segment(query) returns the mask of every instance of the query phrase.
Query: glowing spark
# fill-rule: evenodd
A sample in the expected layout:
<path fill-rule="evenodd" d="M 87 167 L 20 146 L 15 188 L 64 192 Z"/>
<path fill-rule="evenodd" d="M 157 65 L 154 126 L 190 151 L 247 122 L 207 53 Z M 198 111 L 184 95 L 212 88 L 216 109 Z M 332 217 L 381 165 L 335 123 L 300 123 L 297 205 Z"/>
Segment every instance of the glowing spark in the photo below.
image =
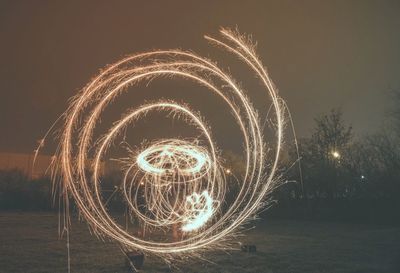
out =
<path fill-rule="evenodd" d="M 64 197 L 66 202 L 72 197 L 81 214 L 96 234 L 114 240 L 127 249 L 137 249 L 162 256 L 189 252 L 215 245 L 233 232 L 262 206 L 264 197 L 272 188 L 279 158 L 282 140 L 283 116 L 282 103 L 272 82 L 253 48 L 242 36 L 229 30 L 221 29 L 224 41 L 205 36 L 208 41 L 227 50 L 241 60 L 260 80 L 271 100 L 276 141 L 276 145 L 267 149 L 274 153 L 267 162 L 262 126 L 256 112 L 244 91 L 231 76 L 226 73 L 213 62 L 188 51 L 174 50 L 157 50 L 129 56 L 105 69 L 84 88 L 74 99 L 66 112 L 54 171 L 61 176 Z M 201 116 L 185 105 L 167 100 L 145 104 L 131 110 L 109 128 L 108 132 L 98 138 L 94 136 L 94 131 L 106 107 L 121 94 L 142 81 L 149 82 L 157 77 L 180 78 L 192 81 L 208 89 L 226 104 L 242 133 L 245 159 L 245 173 L 239 183 L 240 187 L 233 200 L 223 212 L 220 205 L 225 202 L 226 184 L 225 173 L 230 174 L 232 170 L 223 168 L 210 130 Z M 184 233 L 182 240 L 173 242 L 145 240 L 116 222 L 110 215 L 101 197 L 101 165 L 115 140 L 128 127 L 152 111 L 167 113 L 168 117 L 181 118 L 199 131 L 202 140 L 162 139 L 149 144 L 138 151 L 130 151 L 130 155 L 125 161 L 124 178 L 120 188 L 130 211 L 140 225 L 168 232 L 177 224 Z"/>

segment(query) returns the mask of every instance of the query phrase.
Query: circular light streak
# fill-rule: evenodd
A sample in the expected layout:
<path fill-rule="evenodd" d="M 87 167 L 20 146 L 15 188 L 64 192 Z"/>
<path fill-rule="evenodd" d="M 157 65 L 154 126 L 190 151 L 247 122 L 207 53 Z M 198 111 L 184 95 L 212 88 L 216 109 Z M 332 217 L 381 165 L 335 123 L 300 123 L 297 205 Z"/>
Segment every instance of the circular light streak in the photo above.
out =
<path fill-rule="evenodd" d="M 140 218 L 142 224 L 155 227 L 166 227 L 176 225 L 184 232 L 193 232 L 203 227 L 217 211 L 220 204 L 219 200 L 223 200 L 225 180 L 217 167 L 217 175 L 213 175 L 211 159 L 205 148 L 181 139 L 166 139 L 154 143 L 140 152 L 127 162 L 128 167 L 124 177 L 123 191 L 132 213 Z M 140 209 L 141 205 L 138 201 L 142 199 L 146 209 L 143 213 Z"/>
<path fill-rule="evenodd" d="M 108 67 L 96 77 L 74 98 L 65 114 L 55 170 L 62 176 L 63 193 L 67 201 L 69 196 L 73 198 L 82 216 L 97 235 L 114 240 L 126 249 L 135 249 L 162 256 L 192 252 L 217 244 L 230 235 L 262 206 L 264 198 L 272 187 L 281 149 L 283 121 L 282 103 L 272 82 L 250 43 L 242 36 L 230 30 L 221 29 L 222 40 L 204 36 L 211 43 L 232 53 L 248 67 L 261 82 L 271 100 L 276 143 L 268 148 L 270 156 L 267 161 L 263 132 L 257 113 L 245 92 L 230 75 L 226 73 L 213 62 L 188 51 L 176 50 L 157 50 L 129 56 Z M 206 88 L 224 102 L 235 120 L 242 134 L 245 158 L 245 172 L 239 183 L 239 189 L 234 199 L 225 210 L 221 209 L 229 186 L 224 173 L 231 174 L 231 169 L 224 169 L 211 130 L 200 115 L 183 104 L 172 101 L 160 101 L 144 104 L 131 110 L 113 124 L 106 134 L 96 138 L 94 131 L 105 109 L 117 97 L 140 82 L 149 82 L 157 77 L 181 78 L 194 82 Z M 148 240 L 128 231 L 111 217 L 101 196 L 101 164 L 117 136 L 122 135 L 126 129 L 151 111 L 167 113 L 169 117 L 180 117 L 199 131 L 199 140 L 176 139 L 161 139 L 131 152 L 130 158 L 125 161 L 126 166 L 122 183 L 122 192 L 128 207 L 141 225 L 170 231 L 177 226 L 183 233 L 182 239 L 174 242 Z"/>
<path fill-rule="evenodd" d="M 144 172 L 155 174 L 162 174 L 170 172 L 174 172 L 174 169 L 177 169 L 179 173 L 190 175 L 199 173 L 205 166 L 210 164 L 210 160 L 206 152 L 202 152 L 198 148 L 194 146 L 179 140 L 173 140 L 163 143 L 152 146 L 141 152 L 137 157 L 137 164 Z"/>

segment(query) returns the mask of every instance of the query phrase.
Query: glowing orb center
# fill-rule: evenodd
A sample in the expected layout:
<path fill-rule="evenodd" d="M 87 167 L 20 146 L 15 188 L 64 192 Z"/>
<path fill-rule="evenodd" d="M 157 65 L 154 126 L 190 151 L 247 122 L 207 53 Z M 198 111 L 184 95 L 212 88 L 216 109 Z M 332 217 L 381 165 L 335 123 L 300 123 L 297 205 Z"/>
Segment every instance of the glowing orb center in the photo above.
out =
<path fill-rule="evenodd" d="M 193 232 L 205 227 L 218 210 L 224 182 L 219 177 L 220 172 L 218 164 L 210 155 L 206 147 L 199 145 L 198 141 L 178 139 L 164 139 L 154 142 L 143 149 L 130 161 L 124 182 L 125 195 L 133 214 L 138 216 L 142 222 L 155 227 L 177 226 L 184 232 Z M 140 208 L 146 208 L 145 212 Z"/>

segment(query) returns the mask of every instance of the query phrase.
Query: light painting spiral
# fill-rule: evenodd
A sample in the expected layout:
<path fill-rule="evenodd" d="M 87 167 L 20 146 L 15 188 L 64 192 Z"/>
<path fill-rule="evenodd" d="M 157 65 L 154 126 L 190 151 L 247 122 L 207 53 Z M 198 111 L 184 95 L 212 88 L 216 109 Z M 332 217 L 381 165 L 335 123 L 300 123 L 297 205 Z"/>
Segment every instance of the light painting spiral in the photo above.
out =
<path fill-rule="evenodd" d="M 79 211 L 94 233 L 101 237 L 117 241 L 124 249 L 134 249 L 161 256 L 193 252 L 218 244 L 232 234 L 261 208 L 267 194 L 273 186 L 282 142 L 283 114 L 282 103 L 272 82 L 250 43 L 244 37 L 233 31 L 221 29 L 222 40 L 204 36 L 212 44 L 228 51 L 245 64 L 260 81 L 271 103 L 273 125 L 276 142 L 270 147 L 266 147 L 262 126 L 257 113 L 243 88 L 214 62 L 188 51 L 176 50 L 157 50 L 129 56 L 108 67 L 90 82 L 71 102 L 64 116 L 55 170 L 61 177 L 62 192 L 67 200 L 72 197 Z M 239 189 L 230 203 L 226 205 L 226 194 L 231 186 L 227 178 L 224 162 L 205 118 L 185 104 L 169 100 L 162 100 L 144 103 L 136 108 L 122 111 L 123 115 L 101 137 L 96 137 L 95 130 L 105 110 L 117 97 L 131 89 L 141 82 L 147 83 L 159 77 L 170 79 L 185 79 L 206 88 L 224 102 L 237 124 L 242 135 L 245 159 L 245 174 L 238 179 Z M 165 113 L 167 117 L 184 120 L 198 132 L 198 138 L 161 138 L 155 141 L 145 142 L 129 150 L 129 156 L 123 159 L 122 180 L 119 187 L 129 212 L 136 226 L 156 232 L 161 231 L 167 234 L 177 228 L 181 234 L 181 240 L 159 240 L 138 235 L 117 222 L 110 214 L 101 195 L 101 167 L 109 150 L 115 143 L 116 138 L 124 134 L 125 130 L 147 116 L 150 112 Z"/>

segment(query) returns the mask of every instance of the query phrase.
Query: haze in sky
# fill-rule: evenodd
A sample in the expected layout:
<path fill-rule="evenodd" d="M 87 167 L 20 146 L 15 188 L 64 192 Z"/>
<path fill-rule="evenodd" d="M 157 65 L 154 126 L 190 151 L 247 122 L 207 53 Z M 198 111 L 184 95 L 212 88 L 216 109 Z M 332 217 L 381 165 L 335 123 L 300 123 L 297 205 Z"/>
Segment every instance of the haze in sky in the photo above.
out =
<path fill-rule="evenodd" d="M 258 42 L 257 51 L 291 110 L 298 135 L 307 136 L 312 128 L 314 117 L 335 107 L 342 107 L 346 121 L 352 124 L 356 134 L 373 133 L 381 128 L 390 104 L 390 91 L 400 89 L 400 1 L 195 1 L 144 1 L 140 3 L 133 1 L 77 1 L 1 1 L 0 6 L 0 58 L 2 63 L 0 67 L 0 131 L 0 151 L 30 152 L 52 123 L 66 108 L 69 99 L 106 65 L 112 63 L 129 54 L 156 48 L 174 48 L 191 49 L 203 55 L 217 56 L 219 60 L 232 56 L 219 53 L 203 39 L 203 34 L 216 34 L 220 26 L 238 28 L 242 32 L 249 34 Z M 211 104 L 209 111 L 217 116 L 219 109 Z M 243 72 L 245 79 L 252 78 Z M 237 71 L 236 64 L 231 64 Z"/>

